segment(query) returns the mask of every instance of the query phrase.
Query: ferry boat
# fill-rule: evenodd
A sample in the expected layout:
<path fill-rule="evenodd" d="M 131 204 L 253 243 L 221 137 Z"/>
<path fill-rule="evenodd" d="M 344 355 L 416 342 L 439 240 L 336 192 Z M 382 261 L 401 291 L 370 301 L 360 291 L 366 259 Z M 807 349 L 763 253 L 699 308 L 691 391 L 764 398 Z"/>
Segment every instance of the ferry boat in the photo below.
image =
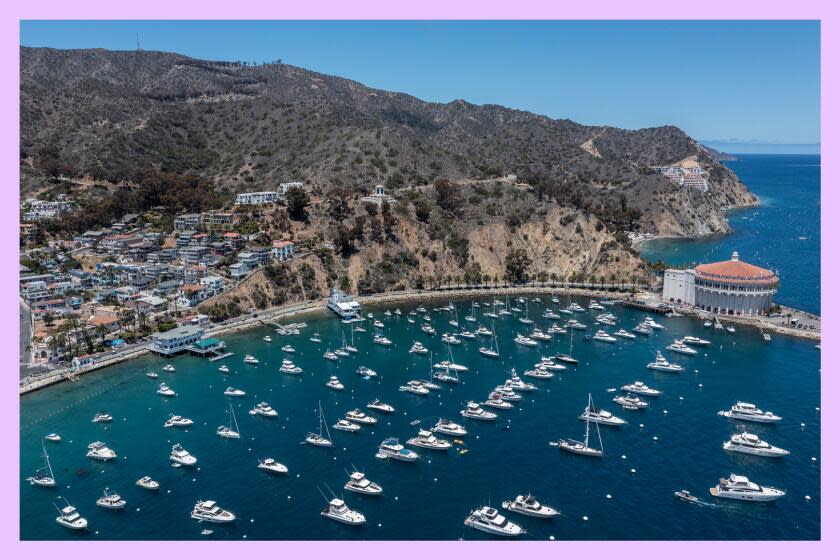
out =
<path fill-rule="evenodd" d="M 653 370 L 668 372 L 680 372 L 684 370 L 684 367 L 677 364 L 673 364 L 667 361 L 661 353 L 662 352 L 657 351 L 656 358 L 654 362 L 648 363 L 646 367 Z"/>
<path fill-rule="evenodd" d="M 436 424 L 430 430 L 434 432 L 454 436 L 465 436 L 469 432 L 461 425 L 444 418 L 440 418 Z"/>
<path fill-rule="evenodd" d="M 388 413 L 394 413 L 394 407 L 377 399 L 376 399 L 366 405 L 368 409 L 375 410 L 379 412 Z"/>
<path fill-rule="evenodd" d="M 367 495 L 381 495 L 383 491 L 381 486 L 367 479 L 364 473 L 359 471 L 355 471 L 349 475 L 349 480 L 344 486 L 345 490 Z"/>
<path fill-rule="evenodd" d="M 86 454 L 87 457 L 98 460 L 103 461 L 113 460 L 117 457 L 116 452 L 107 447 L 105 443 L 97 441 L 88 445 L 88 451 Z"/>
<path fill-rule="evenodd" d="M 774 423 L 783 419 L 769 411 L 766 412 L 759 409 L 753 404 L 739 401 L 727 411 L 720 411 L 718 414 L 727 418 L 763 423 Z"/>
<path fill-rule="evenodd" d="M 526 532 L 522 527 L 508 520 L 495 509 L 488 506 L 484 506 L 471 512 L 464 522 L 465 525 L 484 532 L 501 536 L 514 537 L 520 536 Z"/>
<path fill-rule="evenodd" d="M 716 486 L 710 489 L 711 495 L 715 497 L 751 501 L 772 501 L 780 498 L 785 495 L 785 491 L 770 487 L 763 487 L 750 481 L 747 477 L 733 474 L 727 479 L 721 478 Z"/>
<path fill-rule="evenodd" d="M 337 376 L 330 376 L 330 378 L 325 385 L 329 388 L 335 390 L 340 391 L 344 389 L 344 385 L 340 382 Z"/>
<path fill-rule="evenodd" d="M 627 384 L 621 387 L 622 390 L 631 393 L 639 394 L 649 396 L 657 396 L 661 395 L 661 391 L 650 387 L 640 381 L 636 381 L 630 384 Z"/>
<path fill-rule="evenodd" d="M 502 508 L 510 511 L 519 513 L 528 516 L 542 518 L 551 518 L 560 514 L 556 509 L 540 503 L 532 494 L 520 495 L 514 500 L 502 502 Z"/>
<path fill-rule="evenodd" d="M 193 425 L 194 421 L 189 418 L 178 416 L 179 415 L 170 414 L 169 418 L 165 422 L 163 426 L 166 428 L 175 427 L 187 427 Z"/>
<path fill-rule="evenodd" d="M 485 410 L 473 401 L 468 401 L 465 408 L 459 412 L 464 417 L 478 420 L 491 421 L 497 419 L 497 414 Z"/>
<path fill-rule="evenodd" d="M 452 445 L 449 441 L 437 438 L 430 430 L 421 429 L 416 437 L 414 437 L 407 440 L 407 444 L 419 447 L 435 450 L 447 451 Z"/>
<path fill-rule="evenodd" d="M 258 463 L 258 468 L 265 471 L 272 473 L 279 474 L 288 474 L 288 468 L 284 465 L 276 461 L 272 458 L 266 458 Z"/>
<path fill-rule="evenodd" d="M 57 523 L 69 529 L 76 530 L 83 530 L 87 528 L 88 524 L 87 520 L 81 516 L 73 506 L 68 503 L 65 498 L 66 506 L 63 508 L 54 507 L 59 510 L 59 515 L 56 519 Z"/>
<path fill-rule="evenodd" d="M 329 519 L 350 525 L 362 525 L 366 523 L 366 517 L 361 513 L 351 509 L 346 505 L 344 501 L 338 498 L 333 498 L 328 504 L 326 508 L 321 511 L 321 515 Z"/>
<path fill-rule="evenodd" d="M 672 343 L 665 348 L 674 352 L 683 354 L 688 355 L 697 355 L 698 351 L 685 344 L 681 339 L 677 339 Z"/>
<path fill-rule="evenodd" d="M 265 402 L 260 402 L 253 408 L 249 412 L 249 414 L 254 415 L 258 415 L 270 418 L 278 417 L 278 412 Z"/>
<path fill-rule="evenodd" d="M 355 433 L 361 430 L 361 426 L 350 421 L 345 419 L 339 419 L 333 426 L 333 428 L 342 431 L 351 432 Z"/>
<path fill-rule="evenodd" d="M 137 486 L 147 490 L 154 491 L 160 489 L 160 484 L 149 476 L 144 476 L 135 482 Z"/>
<path fill-rule="evenodd" d="M 789 455 L 789 451 L 772 445 L 767 442 L 760 439 L 757 435 L 746 432 L 738 434 L 733 434 L 728 441 L 723 442 L 724 450 L 765 457 L 780 457 Z"/>
<path fill-rule="evenodd" d="M 96 500 L 96 505 L 108 509 L 123 509 L 127 502 L 116 493 L 110 492 L 108 488 L 105 488 L 103 496 Z"/>
<path fill-rule="evenodd" d="M 194 507 L 190 515 L 190 517 L 199 521 L 214 523 L 229 523 L 235 521 L 236 517 L 232 512 L 223 509 L 217 505 L 215 501 L 209 500 L 205 501 L 199 500 Z"/>
<path fill-rule="evenodd" d="M 232 387 L 227 387 L 223 394 L 229 397 L 243 397 L 247 394 L 245 392 L 239 389 Z"/>
<path fill-rule="evenodd" d="M 197 459 L 179 444 L 174 444 L 171 450 L 171 453 L 169 458 L 171 462 L 179 465 L 191 467 L 197 463 Z"/>
<path fill-rule="evenodd" d="M 359 303 L 337 288 L 333 287 L 326 307 L 335 313 L 346 323 L 361 321 L 363 320 L 361 316 L 362 309 Z"/>
<path fill-rule="evenodd" d="M 425 355 L 430 351 L 419 342 L 415 341 L 409 350 L 410 353 L 420 354 Z"/>
<path fill-rule="evenodd" d="M 415 462 L 419 456 L 417 453 L 404 447 L 404 446 L 400 444 L 398 438 L 390 437 L 385 440 L 380 444 L 377 456 L 379 458 L 387 458 L 407 462 Z"/>

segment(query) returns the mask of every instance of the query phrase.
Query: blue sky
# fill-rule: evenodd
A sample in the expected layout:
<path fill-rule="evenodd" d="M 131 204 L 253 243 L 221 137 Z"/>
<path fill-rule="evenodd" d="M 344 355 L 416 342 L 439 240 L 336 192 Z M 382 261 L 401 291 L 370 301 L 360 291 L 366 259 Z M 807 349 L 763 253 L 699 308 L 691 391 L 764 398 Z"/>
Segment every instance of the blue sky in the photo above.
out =
<path fill-rule="evenodd" d="M 408 22 L 226 21 L 29 21 L 21 23 L 21 45 L 61 48 L 102 48 L 128 50 L 136 48 L 137 33 L 144 50 L 174 51 L 197 58 L 264 62 L 281 59 L 286 63 L 352 79 L 377 88 L 405 92 L 429 101 L 447 102 L 459 98 L 478 104 L 493 103 L 592 125 L 603 124 L 633 129 L 668 124 L 678 125 L 694 137 L 722 147 L 739 146 L 738 151 L 778 151 L 780 144 L 796 145 L 781 151 L 819 150 L 820 35 L 819 22 L 592 22 L 512 22 L 412 21 Z"/>

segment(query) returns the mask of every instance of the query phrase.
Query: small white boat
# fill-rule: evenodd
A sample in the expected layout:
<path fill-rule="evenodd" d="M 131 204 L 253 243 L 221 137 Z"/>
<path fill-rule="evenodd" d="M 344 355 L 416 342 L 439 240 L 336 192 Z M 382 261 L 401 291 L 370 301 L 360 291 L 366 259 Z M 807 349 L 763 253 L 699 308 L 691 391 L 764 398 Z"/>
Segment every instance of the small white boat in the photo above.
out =
<path fill-rule="evenodd" d="M 640 381 L 636 381 L 632 383 L 622 386 L 621 389 L 627 392 L 649 396 L 657 396 L 661 395 L 661 391 L 650 387 Z"/>
<path fill-rule="evenodd" d="M 230 370 L 229 370 L 228 366 L 224 365 L 220 366 L 217 370 L 223 373 L 229 373 Z"/>
<path fill-rule="evenodd" d="M 258 359 L 253 356 L 249 354 L 250 355 L 246 355 L 244 359 L 244 363 L 248 364 L 255 365 L 260 363 Z"/>
<path fill-rule="evenodd" d="M 414 437 L 407 440 L 407 444 L 428 449 L 445 451 L 451 448 L 452 444 L 449 441 L 437 438 L 430 430 L 421 429 L 416 437 Z"/>
<path fill-rule="evenodd" d="M 410 353 L 422 354 L 424 355 L 430 351 L 419 342 L 415 341 L 409 350 Z"/>
<path fill-rule="evenodd" d="M 734 327 L 732 326 L 728 326 L 727 325 L 726 330 L 729 334 L 734 334 L 736 331 Z"/>
<path fill-rule="evenodd" d="M 228 426 L 218 426 L 216 432 L 218 436 L 227 439 L 240 439 L 239 427 L 238 426 L 232 404 L 229 403 L 229 411 L 230 421 Z"/>
<path fill-rule="evenodd" d="M 161 383 L 156 393 L 161 396 L 172 397 L 176 396 L 175 391 L 168 387 L 165 383 Z"/>
<path fill-rule="evenodd" d="M 377 372 L 365 366 L 360 366 L 356 371 L 357 374 L 365 378 L 377 377 Z"/>
<path fill-rule="evenodd" d="M 698 351 L 685 344 L 682 340 L 678 339 L 671 344 L 665 348 L 669 350 L 678 353 L 688 355 L 697 355 Z"/>
<path fill-rule="evenodd" d="M 270 336 L 266 335 L 267 336 L 264 336 L 262 340 L 266 342 L 272 342 L 272 340 Z"/>
<path fill-rule="evenodd" d="M 347 412 L 345 416 L 346 419 L 356 423 L 370 425 L 377 424 L 377 419 L 364 413 L 364 412 L 357 408 Z"/>
<path fill-rule="evenodd" d="M 366 523 L 366 518 L 362 513 L 348 508 L 344 501 L 334 497 L 328 504 L 326 508 L 322 510 L 321 515 L 329 519 L 350 525 L 362 525 Z"/>
<path fill-rule="evenodd" d="M 637 410 L 647 408 L 650 404 L 629 393 L 628 395 L 620 395 L 613 398 L 613 401 L 618 404 L 623 408 L 627 410 Z"/>
<path fill-rule="evenodd" d="M 515 406 L 507 401 L 501 398 L 501 395 L 496 391 L 490 393 L 487 399 L 482 404 L 493 408 L 500 409 L 504 410 L 513 408 Z"/>
<path fill-rule="evenodd" d="M 561 371 L 566 369 L 565 365 L 555 363 L 552 358 L 546 357 L 541 357 L 539 362 L 534 365 L 535 368 L 540 368 L 546 370 L 557 371 Z"/>
<path fill-rule="evenodd" d="M 286 353 L 294 353 L 297 351 L 290 345 L 285 345 L 281 347 L 281 351 L 285 352 Z"/>
<path fill-rule="evenodd" d="M 640 323 L 633 328 L 632 331 L 641 334 L 648 336 L 652 333 L 652 329 L 644 324 L 645 323 Z"/>
<path fill-rule="evenodd" d="M 184 466 L 192 467 L 197 463 L 197 459 L 193 456 L 179 444 L 174 444 L 171 450 L 171 453 L 169 458 L 172 463 Z"/>
<path fill-rule="evenodd" d="M 519 495 L 515 500 L 503 502 L 502 507 L 507 510 L 529 516 L 541 518 L 550 518 L 559 515 L 559 511 L 551 507 L 540 503 L 532 494 L 526 495 Z"/>
<path fill-rule="evenodd" d="M 355 471 L 349 475 L 349 479 L 344 488 L 349 491 L 367 495 L 381 495 L 383 491 L 381 486 L 365 478 L 365 474 L 359 471 Z"/>
<path fill-rule="evenodd" d="M 339 419 L 333 426 L 333 428 L 341 431 L 354 432 L 358 432 L 361 428 L 361 426 L 350 421 L 345 419 Z"/>
<path fill-rule="evenodd" d="M 432 336 L 436 334 L 436 330 L 428 324 L 425 324 L 421 326 L 421 331 Z"/>
<path fill-rule="evenodd" d="M 375 410 L 379 412 L 388 413 L 394 413 L 394 407 L 377 399 L 376 399 L 366 405 L 368 409 Z"/>
<path fill-rule="evenodd" d="M 117 457 L 116 452 L 106 446 L 106 444 L 102 442 L 94 442 L 88 445 L 88 451 L 86 456 L 93 459 L 104 461 L 112 460 Z"/>
<path fill-rule="evenodd" d="M 684 367 L 677 364 L 673 364 L 667 361 L 661 353 L 657 351 L 656 358 L 654 362 L 648 363 L 646 367 L 653 370 L 668 372 L 680 372 L 684 370 Z"/>
<path fill-rule="evenodd" d="M 723 443 L 723 450 L 738 452 L 746 454 L 767 457 L 780 457 L 789 455 L 789 451 L 772 445 L 765 441 L 760 439 L 757 435 L 746 432 L 734 434 L 728 440 Z"/>
<path fill-rule="evenodd" d="M 687 336 L 682 338 L 682 342 L 686 344 L 698 346 L 708 346 L 711 344 L 710 341 L 696 337 L 692 336 Z"/>
<path fill-rule="evenodd" d="M 645 317 L 643 324 L 648 327 L 655 330 L 660 330 L 664 329 L 664 326 L 658 323 L 650 317 Z"/>
<path fill-rule="evenodd" d="M 99 412 L 92 418 L 92 423 L 107 423 L 113 421 L 113 417 L 109 414 L 105 412 Z"/>
<path fill-rule="evenodd" d="M 707 320 L 707 321 L 704 322 L 703 325 L 705 328 L 708 328 L 712 326 L 712 322 Z"/>
<path fill-rule="evenodd" d="M 155 372 L 149 372 L 145 374 L 147 375 L 146 376 L 152 379 L 156 379 L 160 376 Z"/>
<path fill-rule="evenodd" d="M 96 500 L 96 505 L 108 509 L 123 509 L 127 502 L 118 495 L 118 494 L 110 492 L 108 488 L 105 488 L 103 496 Z"/>
<path fill-rule="evenodd" d="M 215 501 L 210 500 L 204 501 L 199 500 L 194 507 L 190 515 L 194 519 L 205 522 L 216 523 L 226 523 L 233 522 L 236 518 L 232 512 L 225 510 L 218 506 Z"/>
<path fill-rule="evenodd" d="M 312 342 L 318 343 L 322 342 L 322 339 L 320 337 L 319 333 L 316 332 L 308 339 Z M 356 327 L 359 328 L 361 327 Z"/>
<path fill-rule="evenodd" d="M 469 432 L 461 425 L 444 418 L 440 418 L 436 424 L 430 430 L 434 432 L 454 436 L 465 436 Z"/>
<path fill-rule="evenodd" d="M 429 394 L 429 390 L 422 381 L 415 380 L 411 380 L 399 387 L 399 391 L 408 392 L 419 395 L 425 395 Z"/>
<path fill-rule="evenodd" d="M 513 341 L 516 343 L 525 346 L 533 347 L 539 345 L 536 341 L 524 335 L 518 334 Z"/>
<path fill-rule="evenodd" d="M 59 515 L 56 519 L 57 523 L 69 529 L 76 530 L 83 530 L 87 528 L 88 524 L 87 520 L 80 515 L 74 507 L 65 501 L 67 505 L 63 508 L 54 507 L 59 510 Z"/>
<path fill-rule="evenodd" d="M 375 320 L 373 324 L 375 328 L 384 328 L 384 324 L 380 321 L 379 320 Z"/>
<path fill-rule="evenodd" d="M 239 389 L 232 387 L 227 387 L 223 394 L 229 397 L 243 397 L 247 394 L 245 392 Z"/>
<path fill-rule="evenodd" d="M 373 342 L 377 344 L 385 346 L 389 346 L 392 345 L 392 341 L 386 337 L 379 334 L 375 334 L 373 338 Z"/>
<path fill-rule="evenodd" d="M 783 419 L 769 411 L 764 411 L 757 408 L 754 404 L 739 401 L 727 411 L 720 411 L 718 414 L 727 418 L 763 423 L 774 423 Z"/>
<path fill-rule="evenodd" d="M 166 372 L 175 372 L 175 367 L 170 364 L 165 364 L 167 365 L 163 366 L 162 370 Z"/>
<path fill-rule="evenodd" d="M 587 415 L 585 419 L 586 423 L 585 436 L 583 442 L 571 439 L 560 439 L 556 444 L 560 450 L 580 455 L 596 457 L 603 457 L 603 447 L 597 421 L 595 423 L 599 444 L 598 448 L 590 447 L 589 443 L 590 427 L 590 423 L 594 421 Z M 594 409 L 594 405 L 592 402 L 591 392 L 588 398 L 588 404 L 585 412 Z"/>
<path fill-rule="evenodd" d="M 254 415 L 258 415 L 270 418 L 278 417 L 278 412 L 271 407 L 271 406 L 264 402 L 260 402 L 253 408 L 249 411 L 249 414 Z"/>
<path fill-rule="evenodd" d="M 405 462 L 414 462 L 418 459 L 419 455 L 415 452 L 404 447 L 397 438 L 391 437 L 385 440 L 380 444 L 377 456 L 379 458 L 384 458 L 393 459 Z"/>
<path fill-rule="evenodd" d="M 44 439 L 48 441 L 55 442 L 60 442 L 61 438 L 58 434 L 54 433 L 49 433 L 51 434 L 46 435 Z"/>
<path fill-rule="evenodd" d="M 332 361 L 336 361 L 339 359 L 337 355 L 333 352 L 332 351 L 328 351 L 323 354 L 324 358 L 329 360 Z"/>
<path fill-rule="evenodd" d="M 331 389 L 340 391 L 344 389 L 344 386 L 339 380 L 336 376 L 331 376 L 329 380 L 326 384 L 327 387 Z"/>
<path fill-rule="evenodd" d="M 438 363 L 434 364 L 434 369 L 439 369 L 451 371 L 463 372 L 468 370 L 468 367 L 453 362 L 451 361 L 445 360 Z"/>
<path fill-rule="evenodd" d="M 284 465 L 276 461 L 272 458 L 266 458 L 258 463 L 258 468 L 265 471 L 276 474 L 288 474 L 288 468 Z"/>
<path fill-rule="evenodd" d="M 42 442 L 43 455 L 45 462 L 44 468 L 37 470 L 34 475 L 25 479 L 32 485 L 47 487 L 54 487 L 56 483 L 44 442 Z"/>
<path fill-rule="evenodd" d="M 523 372 L 523 376 L 531 377 L 538 379 L 549 379 L 553 378 L 555 374 L 542 366 L 538 366 L 531 370 L 527 370 Z"/>
<path fill-rule="evenodd" d="M 495 420 L 498 415 L 492 412 L 484 410 L 483 408 L 473 401 L 468 401 L 464 409 L 459 412 L 464 417 L 478 420 L 489 421 Z"/>
<path fill-rule="evenodd" d="M 609 335 L 606 331 L 599 330 L 592 336 L 592 340 L 604 342 L 613 343 L 618 340 L 614 337 Z"/>
<path fill-rule="evenodd" d="M 678 491 L 675 491 L 674 494 L 676 497 L 685 502 L 695 504 L 699 503 L 699 499 L 691 494 L 688 490 L 682 490 Z"/>
<path fill-rule="evenodd" d="M 579 419 L 600 424 L 611 426 L 620 426 L 626 424 L 626 421 L 620 418 L 615 416 L 606 410 L 600 409 L 593 404 L 590 399 L 590 403 L 579 417 Z"/>
<path fill-rule="evenodd" d="M 548 334 L 537 328 L 535 328 L 530 335 L 530 338 L 537 340 L 548 341 L 552 340 L 552 335 Z"/>
<path fill-rule="evenodd" d="M 149 476 L 145 476 L 136 481 L 136 485 L 147 490 L 152 490 L 152 491 L 160 489 L 160 484 Z"/>
<path fill-rule="evenodd" d="M 472 511 L 464 521 L 465 525 L 484 532 L 496 535 L 510 537 L 517 537 L 527 532 L 520 526 L 508 520 L 495 509 L 488 506 L 484 506 L 480 508 Z"/>
<path fill-rule="evenodd" d="M 715 497 L 751 501 L 772 501 L 784 496 L 785 492 L 776 488 L 768 487 L 763 487 L 750 481 L 747 477 L 731 474 L 728 479 L 721 478 L 716 486 L 710 489 L 711 495 Z"/>
<path fill-rule="evenodd" d="M 284 359 L 280 368 L 279 369 L 280 372 L 285 373 L 291 375 L 297 375 L 301 374 L 303 370 L 299 367 L 289 360 Z"/>
<path fill-rule="evenodd" d="M 459 345 L 463 342 L 456 336 L 448 333 L 446 333 L 442 336 L 442 340 L 445 344 L 454 345 Z"/>
<path fill-rule="evenodd" d="M 189 418 L 178 416 L 179 415 L 170 414 L 169 418 L 165 422 L 163 426 L 166 428 L 175 427 L 187 427 L 193 425 L 194 421 Z"/>
<path fill-rule="evenodd" d="M 633 334 L 623 329 L 620 329 L 620 330 L 614 333 L 614 336 L 623 338 L 628 339 L 636 339 L 636 335 Z"/>

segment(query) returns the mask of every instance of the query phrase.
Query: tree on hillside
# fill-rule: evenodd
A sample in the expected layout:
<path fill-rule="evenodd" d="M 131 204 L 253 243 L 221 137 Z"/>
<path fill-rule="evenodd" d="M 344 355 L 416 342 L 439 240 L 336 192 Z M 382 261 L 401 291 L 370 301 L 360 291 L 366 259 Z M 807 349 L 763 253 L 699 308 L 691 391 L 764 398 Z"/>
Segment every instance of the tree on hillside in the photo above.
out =
<path fill-rule="evenodd" d="M 286 194 L 288 212 L 291 219 L 301 221 L 308 221 L 308 215 L 306 209 L 310 202 L 310 197 L 303 188 L 297 187 L 291 187 Z"/>
<path fill-rule="evenodd" d="M 515 284 L 527 283 L 528 279 L 527 269 L 531 266 L 532 262 L 525 249 L 514 249 L 506 255 L 505 270 L 505 279 Z"/>
<path fill-rule="evenodd" d="M 436 202 L 442 209 L 450 212 L 454 212 L 462 207 L 464 202 L 461 196 L 457 185 L 445 178 L 438 178 L 434 183 Z"/>

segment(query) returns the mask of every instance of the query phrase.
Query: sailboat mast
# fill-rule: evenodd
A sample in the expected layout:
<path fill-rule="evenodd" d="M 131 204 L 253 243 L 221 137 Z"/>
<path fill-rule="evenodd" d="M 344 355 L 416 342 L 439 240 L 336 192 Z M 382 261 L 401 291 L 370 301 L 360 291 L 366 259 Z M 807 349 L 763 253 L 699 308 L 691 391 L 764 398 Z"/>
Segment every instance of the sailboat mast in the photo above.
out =
<path fill-rule="evenodd" d="M 49 457 L 44 444 L 42 440 L 42 447 L 47 468 L 51 479 L 55 480 L 54 476 L 49 459 Z"/>

